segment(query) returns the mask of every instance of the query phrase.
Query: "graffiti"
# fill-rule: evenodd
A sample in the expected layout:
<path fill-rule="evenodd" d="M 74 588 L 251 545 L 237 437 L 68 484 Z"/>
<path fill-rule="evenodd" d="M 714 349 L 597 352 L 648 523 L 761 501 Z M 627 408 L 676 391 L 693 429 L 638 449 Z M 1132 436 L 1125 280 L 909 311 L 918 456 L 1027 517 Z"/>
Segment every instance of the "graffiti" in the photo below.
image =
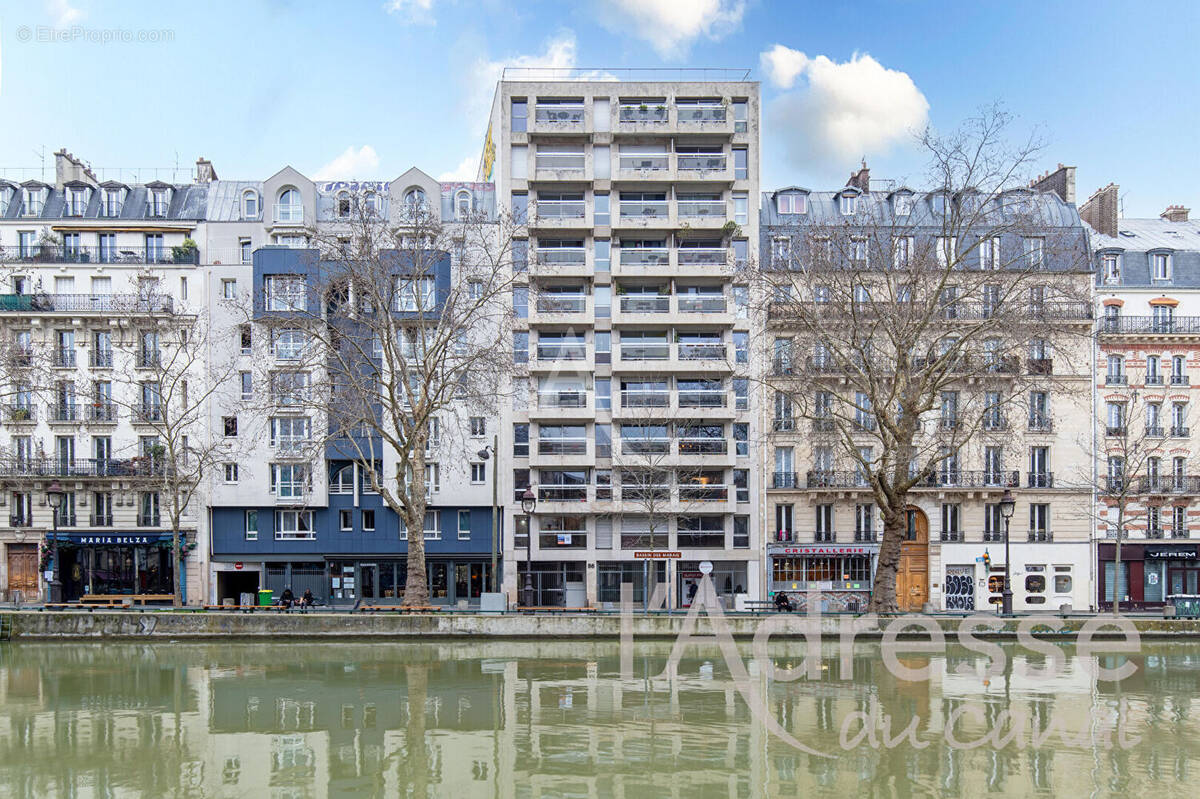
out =
<path fill-rule="evenodd" d="M 971 611 L 975 610 L 974 591 L 974 568 L 967 566 L 948 567 L 944 584 L 945 606 L 947 611 Z"/>

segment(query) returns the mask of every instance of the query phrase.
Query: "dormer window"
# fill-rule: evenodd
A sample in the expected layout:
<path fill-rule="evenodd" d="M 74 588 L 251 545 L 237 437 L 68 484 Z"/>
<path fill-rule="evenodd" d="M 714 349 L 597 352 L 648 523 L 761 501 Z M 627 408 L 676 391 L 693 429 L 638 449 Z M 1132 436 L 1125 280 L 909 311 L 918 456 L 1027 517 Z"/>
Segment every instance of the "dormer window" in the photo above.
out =
<path fill-rule="evenodd" d="M 75 217 L 82 217 L 86 211 L 87 203 L 87 190 L 82 187 L 72 187 L 67 190 L 66 216 Z"/>
<path fill-rule="evenodd" d="M 906 193 L 896 194 L 893 201 L 894 213 L 895 216 L 907 216 L 911 213 L 912 205 L 912 196 Z"/>
<path fill-rule="evenodd" d="M 1166 252 L 1157 252 L 1150 254 L 1151 277 L 1155 280 L 1169 280 L 1171 277 L 1171 254 Z"/>
<path fill-rule="evenodd" d="M 6 216 L 8 211 L 13 193 L 13 189 L 5 187 L 0 187 L 0 217 Z"/>
<path fill-rule="evenodd" d="M 381 202 L 378 193 L 369 190 L 364 197 L 364 210 L 368 216 L 378 216 L 381 211 Z"/>
<path fill-rule="evenodd" d="M 935 214 L 945 214 L 947 209 L 947 199 L 945 193 L 938 193 L 931 196 L 931 206 Z"/>
<path fill-rule="evenodd" d="M 161 218 L 166 216 L 169 203 L 168 190 L 165 188 L 151 188 L 148 200 L 148 215 L 151 217 Z"/>
<path fill-rule="evenodd" d="M 338 193 L 336 200 L 336 216 L 340 219 L 348 219 L 351 214 L 351 198 L 348 192 L 344 191 Z"/>
<path fill-rule="evenodd" d="M 1120 254 L 1112 253 L 1102 255 L 1102 269 L 1103 279 L 1106 284 L 1115 284 L 1120 282 Z"/>
<path fill-rule="evenodd" d="M 24 216 L 41 216 L 44 208 L 45 198 L 45 189 L 40 187 L 24 188 L 23 193 Z"/>
<path fill-rule="evenodd" d="M 242 219 L 256 219 L 259 215 L 259 196 L 257 192 L 252 189 L 247 189 L 242 194 L 241 202 L 242 204 Z"/>
<path fill-rule="evenodd" d="M 806 194 L 794 193 L 789 193 L 779 194 L 776 199 L 777 207 L 778 214 L 806 214 Z"/>
<path fill-rule="evenodd" d="M 839 196 L 839 208 L 842 215 L 852 215 L 856 213 L 857 209 L 857 195 L 853 194 L 843 194 Z"/>
<path fill-rule="evenodd" d="M 472 200 L 471 193 L 466 190 L 461 190 L 456 193 L 455 200 L 455 206 L 456 216 L 460 221 L 468 219 L 472 211 Z"/>
<path fill-rule="evenodd" d="M 419 188 L 412 188 L 404 194 L 404 208 L 406 215 L 410 220 L 427 211 L 427 205 L 425 192 Z"/>
<path fill-rule="evenodd" d="M 123 201 L 122 190 L 119 188 L 103 188 L 101 195 L 101 206 L 100 210 L 101 216 L 114 218 L 119 217 L 122 211 Z"/>
<path fill-rule="evenodd" d="M 275 221 L 281 223 L 302 223 L 304 219 L 304 212 L 300 193 L 296 188 L 288 187 L 280 192 L 275 209 Z"/>

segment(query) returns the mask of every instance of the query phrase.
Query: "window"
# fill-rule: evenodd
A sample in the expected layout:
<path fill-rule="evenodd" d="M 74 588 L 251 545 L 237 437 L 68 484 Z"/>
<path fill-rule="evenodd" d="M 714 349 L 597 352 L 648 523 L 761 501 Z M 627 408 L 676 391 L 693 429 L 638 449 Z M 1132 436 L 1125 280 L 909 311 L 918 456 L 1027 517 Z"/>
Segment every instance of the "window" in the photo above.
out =
<path fill-rule="evenodd" d="M 250 400 L 253 396 L 253 382 L 252 373 L 248 371 L 239 372 L 241 391 L 241 398 L 244 400 Z"/>
<path fill-rule="evenodd" d="M 1168 253 L 1153 253 L 1150 255 L 1152 274 L 1153 280 L 1169 280 L 1171 276 L 1171 255 Z"/>
<path fill-rule="evenodd" d="M 226 437 L 236 437 L 238 434 L 238 421 L 236 416 L 228 416 L 222 418 L 223 434 Z"/>
<path fill-rule="evenodd" d="M 375 510 L 371 509 L 363 509 L 361 512 L 361 527 L 364 532 L 375 531 Z"/>
<path fill-rule="evenodd" d="M 221 284 L 221 290 L 222 298 L 230 300 L 237 298 L 236 289 L 237 283 L 236 279 L 222 279 Z"/>
<path fill-rule="evenodd" d="M 259 214 L 259 196 L 257 192 L 252 189 L 246 189 L 242 194 L 242 218 L 248 220 L 254 220 L 258 218 Z"/>
<path fill-rule="evenodd" d="M 513 439 L 514 443 L 513 452 L 514 457 L 529 457 L 529 427 L 528 423 L 513 423 Z"/>
<path fill-rule="evenodd" d="M 239 332 L 240 346 L 240 351 L 242 355 L 250 355 L 252 351 L 252 330 L 250 325 L 245 324 L 240 326 Z"/>
<path fill-rule="evenodd" d="M 306 466 L 299 464 L 271 464 L 271 472 L 270 493 L 280 498 L 289 499 L 302 499 L 307 491 L 308 483 L 308 474 Z"/>
<path fill-rule="evenodd" d="M 486 464 L 477 462 L 470 464 L 470 476 L 472 484 L 481 484 L 486 482 Z"/>
<path fill-rule="evenodd" d="M 87 190 L 84 188 L 78 188 L 72 187 L 67 190 L 67 203 L 66 216 L 79 217 L 83 216 L 86 209 L 87 201 Z"/>
<path fill-rule="evenodd" d="M 836 533 L 834 527 L 834 506 L 830 504 L 820 504 L 815 506 L 815 528 L 814 541 L 819 542 L 836 542 Z"/>
<path fill-rule="evenodd" d="M 458 515 L 457 536 L 458 540 L 469 540 L 471 537 L 471 510 L 459 510 Z"/>
<path fill-rule="evenodd" d="M 1102 273 L 1105 284 L 1115 284 L 1119 283 L 1121 278 L 1120 271 L 1120 255 L 1113 253 L 1102 255 Z"/>
<path fill-rule="evenodd" d="M 733 472 L 733 480 L 735 488 L 736 502 L 741 503 L 748 503 L 750 500 L 749 483 L 749 470 L 745 469 L 735 469 Z"/>
<path fill-rule="evenodd" d="M 1039 269 L 1044 267 L 1044 248 L 1045 242 L 1043 238 L 1039 237 L 1027 237 L 1024 242 L 1025 248 L 1025 254 L 1028 267 L 1034 269 Z"/>
<path fill-rule="evenodd" d="M 875 520 L 874 504 L 857 504 L 855 512 L 855 542 L 870 542 L 875 540 Z"/>
<path fill-rule="evenodd" d="M 156 527 L 160 525 L 160 495 L 156 492 L 142 492 L 140 496 L 140 508 L 138 518 L 138 526 L 147 527 Z"/>
<path fill-rule="evenodd" d="M 425 514 L 423 526 L 423 538 L 426 540 L 441 540 L 440 511 L 436 510 L 427 510 Z M 407 535 L 407 525 L 404 517 L 399 517 L 399 526 L 402 537 Z"/>
<path fill-rule="evenodd" d="M 270 378 L 270 391 L 273 402 L 280 406 L 299 406 L 308 399 L 309 381 L 310 375 L 305 372 L 274 372 Z"/>
<path fill-rule="evenodd" d="M 258 510 L 247 510 L 245 513 L 245 540 L 250 541 L 254 541 L 258 539 L 258 534 L 259 530 L 258 523 Z"/>
<path fill-rule="evenodd" d="M 102 217 L 113 218 L 121 216 L 122 207 L 122 189 L 118 188 L 103 188 L 101 195 L 101 205 L 100 214 Z"/>
<path fill-rule="evenodd" d="M 486 433 L 486 421 L 485 417 L 476 417 L 470 417 L 469 423 L 470 427 L 470 435 L 473 437 L 483 437 Z"/>
<path fill-rule="evenodd" d="M 275 540 L 315 540 L 316 536 L 313 524 L 313 511 L 289 510 L 276 510 L 275 515 Z"/>
<path fill-rule="evenodd" d="M 298 223 L 303 222 L 303 208 L 299 191 L 294 188 L 288 187 L 280 192 L 275 209 L 275 221 L 283 223 Z"/>
<path fill-rule="evenodd" d="M 473 209 L 473 203 L 471 193 L 466 190 L 459 190 L 455 196 L 455 215 L 458 220 L 463 221 L 469 219 Z"/>
<path fill-rule="evenodd" d="M 330 478 L 329 485 L 329 494 L 354 494 L 354 468 L 352 464 L 333 466 L 333 472 Z"/>
<path fill-rule="evenodd" d="M 733 384 L 735 400 L 735 410 L 748 410 L 749 382 L 747 378 L 734 378 L 732 382 Z"/>
<path fill-rule="evenodd" d="M 1000 237 L 991 237 L 983 239 L 978 243 L 980 263 L 981 270 L 997 270 L 1001 268 L 1002 264 L 1000 253 Z"/>
<path fill-rule="evenodd" d="M 410 220 L 417 218 L 428 211 L 428 205 L 425 193 L 421 188 L 414 187 L 405 192 L 403 199 L 403 209 L 405 217 Z"/>
<path fill-rule="evenodd" d="M 1029 541 L 1048 541 L 1053 540 L 1050 525 L 1050 505 L 1045 503 L 1031 503 L 1030 508 L 1030 518 Z"/>
<path fill-rule="evenodd" d="M 899 216 L 907 216 L 911 213 L 912 205 L 912 195 L 906 192 L 901 192 L 894 196 L 893 201 L 894 215 Z"/>
<path fill-rule="evenodd" d="M 807 199 L 806 195 L 799 193 L 784 193 L 777 196 L 777 212 L 780 214 L 806 214 L 806 209 Z"/>
<path fill-rule="evenodd" d="M 435 282 L 433 278 L 425 277 L 409 277 L 398 278 L 397 287 L 396 311 L 409 312 L 429 311 L 434 309 L 436 305 Z"/>
<path fill-rule="evenodd" d="M 152 188 L 150 192 L 148 203 L 148 216 L 155 217 L 164 217 L 167 215 L 169 199 L 168 194 L 168 190 L 164 188 Z"/>
<path fill-rule="evenodd" d="M 224 466 L 224 479 L 225 483 L 237 483 L 239 478 L 237 463 L 226 463 Z"/>
<path fill-rule="evenodd" d="M 735 179 L 748 179 L 748 149 L 743 147 L 733 147 L 732 151 L 734 158 L 734 175 Z"/>
<path fill-rule="evenodd" d="M 271 342 L 272 350 L 278 360 L 298 360 L 302 358 L 307 340 L 305 331 L 298 329 L 281 329 L 273 332 Z"/>
<path fill-rule="evenodd" d="M 514 98 L 511 103 L 511 128 L 512 132 L 523 132 L 527 131 L 527 120 L 528 106 L 526 98 Z"/>
<path fill-rule="evenodd" d="M 309 439 L 310 431 L 310 423 L 307 417 L 272 417 L 270 421 L 270 445 L 286 453 L 298 453 Z"/>
<path fill-rule="evenodd" d="M 353 515 L 351 510 L 347 509 L 341 509 L 339 512 L 339 527 L 340 531 L 352 531 L 353 527 Z"/>
<path fill-rule="evenodd" d="M 941 508 L 941 541 L 962 541 L 962 531 L 960 526 L 961 506 L 957 503 L 942 503 Z"/>
<path fill-rule="evenodd" d="M 265 278 L 266 304 L 268 311 L 307 311 L 306 290 L 304 279 L 301 275 L 270 275 Z"/>
<path fill-rule="evenodd" d="M 839 210 L 842 215 L 852 215 L 856 213 L 857 209 L 857 204 L 858 196 L 852 193 L 843 193 L 838 197 L 839 205 Z"/>

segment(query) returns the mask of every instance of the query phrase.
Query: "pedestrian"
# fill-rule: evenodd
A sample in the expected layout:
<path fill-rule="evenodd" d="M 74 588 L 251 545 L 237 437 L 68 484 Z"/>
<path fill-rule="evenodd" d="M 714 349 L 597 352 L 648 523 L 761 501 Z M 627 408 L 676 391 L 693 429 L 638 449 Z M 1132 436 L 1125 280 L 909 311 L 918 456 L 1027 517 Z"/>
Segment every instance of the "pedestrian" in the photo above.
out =
<path fill-rule="evenodd" d="M 285 588 L 280 597 L 279 602 L 279 606 L 289 610 L 295 603 L 295 597 L 290 587 L 291 586 Z"/>
<path fill-rule="evenodd" d="M 689 581 L 688 586 L 687 592 L 688 604 L 692 604 L 695 596 L 698 590 L 698 587 L 694 581 Z"/>

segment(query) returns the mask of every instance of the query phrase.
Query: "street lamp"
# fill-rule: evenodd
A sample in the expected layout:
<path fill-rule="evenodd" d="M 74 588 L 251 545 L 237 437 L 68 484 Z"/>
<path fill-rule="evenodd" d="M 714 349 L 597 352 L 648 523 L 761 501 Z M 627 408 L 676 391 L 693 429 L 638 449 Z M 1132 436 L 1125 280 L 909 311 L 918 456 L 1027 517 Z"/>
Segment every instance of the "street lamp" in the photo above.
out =
<path fill-rule="evenodd" d="M 498 510 L 498 475 L 499 457 L 493 459 L 492 482 L 493 489 L 492 496 L 491 554 L 491 571 L 489 585 L 491 593 L 497 593 L 497 566 Z M 495 435 L 492 445 L 484 446 L 477 454 L 480 459 L 484 461 L 488 460 L 491 454 L 496 454 L 498 445 L 498 435 Z"/>
<path fill-rule="evenodd" d="M 1009 533 L 1010 521 L 1015 509 L 1016 501 L 1009 489 L 1005 489 L 1000 501 L 1000 512 L 1004 520 L 1005 538 L 1005 581 L 1002 596 L 1002 614 L 1011 616 L 1013 595 L 1011 583 L 1011 561 L 1009 541 Z"/>
<path fill-rule="evenodd" d="M 526 518 L 527 560 L 522 604 L 528 607 L 533 606 L 533 585 L 531 571 L 531 557 L 532 517 L 536 504 L 536 496 L 531 488 L 526 488 L 521 497 L 521 506 Z"/>
<path fill-rule="evenodd" d="M 51 578 L 48 585 L 48 599 L 50 603 L 62 603 L 62 588 L 59 576 L 60 572 L 57 548 L 57 533 L 60 507 L 65 495 L 60 484 L 56 481 L 50 484 L 46 491 L 47 500 L 52 509 L 51 556 Z"/>

